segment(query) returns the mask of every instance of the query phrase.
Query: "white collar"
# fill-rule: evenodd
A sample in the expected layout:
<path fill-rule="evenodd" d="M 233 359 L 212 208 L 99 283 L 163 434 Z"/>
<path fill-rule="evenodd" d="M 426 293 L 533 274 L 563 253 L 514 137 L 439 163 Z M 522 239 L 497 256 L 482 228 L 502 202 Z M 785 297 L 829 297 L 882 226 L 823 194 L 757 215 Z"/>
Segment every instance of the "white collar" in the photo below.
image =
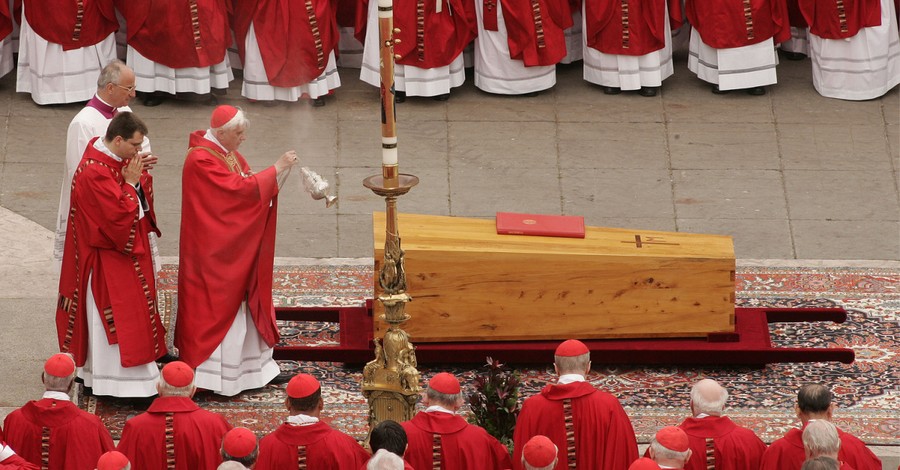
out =
<path fill-rule="evenodd" d="M 228 152 L 220 142 L 215 136 L 212 130 L 213 129 L 208 129 L 204 137 L 207 140 L 215 144 L 220 148 L 222 152 L 227 154 Z"/>
<path fill-rule="evenodd" d="M 286 422 L 289 424 L 297 426 L 306 426 L 318 423 L 319 422 L 319 418 L 302 414 L 288 416 Z"/>
<path fill-rule="evenodd" d="M 438 412 L 452 414 L 456 414 L 454 411 L 450 410 L 438 405 L 434 405 L 427 407 L 425 410 L 426 413 L 433 412 Z"/>
<path fill-rule="evenodd" d="M 71 401 L 69 394 L 57 391 L 45 391 L 42 397 L 44 399 L 50 398 L 51 399 L 55 399 L 61 401 Z"/>
<path fill-rule="evenodd" d="M 560 385 L 563 385 L 576 382 L 585 382 L 586 380 L 584 376 L 579 374 L 565 374 L 560 376 L 557 383 Z"/>
<path fill-rule="evenodd" d="M 93 145 L 95 149 L 101 152 L 119 162 L 123 161 L 123 159 L 115 155 L 111 151 L 106 145 L 103 138 L 99 136 L 96 140 Z"/>

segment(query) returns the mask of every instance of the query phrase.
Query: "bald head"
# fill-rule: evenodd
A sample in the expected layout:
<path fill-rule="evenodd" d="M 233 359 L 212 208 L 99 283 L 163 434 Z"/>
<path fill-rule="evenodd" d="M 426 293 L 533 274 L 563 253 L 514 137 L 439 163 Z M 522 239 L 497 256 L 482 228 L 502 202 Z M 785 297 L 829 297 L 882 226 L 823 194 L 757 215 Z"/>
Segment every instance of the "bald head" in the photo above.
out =
<path fill-rule="evenodd" d="M 808 423 L 802 434 L 802 439 L 807 458 L 814 458 L 822 456 L 837 458 L 840 447 L 840 439 L 836 427 L 830 422 L 826 420 L 815 420 Z"/>
<path fill-rule="evenodd" d="M 713 416 L 718 416 L 722 415 L 728 396 L 727 390 L 711 379 L 704 379 L 695 383 L 691 391 L 691 406 L 694 417 L 700 414 L 705 414 Z"/>

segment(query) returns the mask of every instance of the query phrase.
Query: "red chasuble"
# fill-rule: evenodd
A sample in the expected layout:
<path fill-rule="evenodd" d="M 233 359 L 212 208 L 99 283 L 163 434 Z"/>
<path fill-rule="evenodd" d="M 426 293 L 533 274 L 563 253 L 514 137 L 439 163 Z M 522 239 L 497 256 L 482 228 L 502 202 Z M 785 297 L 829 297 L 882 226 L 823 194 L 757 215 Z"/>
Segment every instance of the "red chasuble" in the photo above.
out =
<path fill-rule="evenodd" d="M 280 470 L 298 468 L 298 457 L 303 454 L 308 469 L 357 469 L 368 460 L 369 454 L 351 437 L 321 422 L 305 426 L 297 426 L 289 424 L 283 424 L 270 434 L 261 439 L 259 443 L 259 454 L 254 470 Z"/>
<path fill-rule="evenodd" d="M 407 65 L 425 69 L 441 67 L 449 65 L 475 37 L 477 32 L 474 8 L 474 3 L 462 0 L 395 0 L 393 5 L 394 27 L 401 30 L 393 36 L 402 41 L 394 45 L 394 53 L 400 57 L 395 60 L 397 64 Z M 441 12 L 436 12 L 438 3 L 441 5 Z"/>
<path fill-rule="evenodd" d="M 180 351 L 180 359 L 195 368 L 209 357 L 222 341 L 233 322 L 242 301 L 247 300 L 255 326 L 268 346 L 274 347 L 279 337 L 272 298 L 273 271 L 278 188 L 274 166 L 249 176 L 250 168 L 243 156 L 234 151 L 233 155 L 236 167 L 230 168 L 220 147 L 204 138 L 205 131 L 195 131 L 190 136 L 190 148 L 184 163 L 182 185 L 182 217 L 178 285 L 178 311 L 174 342 Z"/>
<path fill-rule="evenodd" d="M 122 436 L 117 449 L 128 457 L 134 469 L 149 470 L 167 470 L 167 462 L 174 462 L 174 469 L 182 470 L 215 469 L 222 461 L 220 450 L 223 436 L 232 427 L 222 416 L 202 409 L 188 397 L 159 397 L 153 401 L 147 411 L 126 421 Z"/>
<path fill-rule="evenodd" d="M 668 8 L 671 28 L 680 27 L 682 20 L 680 0 L 598 0 L 585 3 L 585 12 L 586 21 L 585 40 L 589 47 L 607 54 L 639 56 L 662 49 L 665 45 L 666 35 L 665 26 L 666 12 Z"/>
<path fill-rule="evenodd" d="M 763 455 L 759 470 L 771 470 L 800 469 L 805 459 L 805 453 L 802 441 L 802 429 L 791 429 L 785 436 L 771 443 Z M 841 444 L 838 457 L 841 462 L 852 467 L 857 470 L 882 470 L 882 462 L 868 449 L 862 441 L 857 438 L 838 429 Z"/>
<path fill-rule="evenodd" d="M 799 0 L 799 7 L 812 33 L 822 38 L 829 39 L 845 39 L 855 36 L 861 28 L 879 26 L 881 22 L 881 9 L 880 0 Z"/>
<path fill-rule="evenodd" d="M 171 68 L 204 67 L 215 65 L 224 60 L 226 48 L 231 42 L 230 28 L 228 22 L 226 0 L 115 0 L 117 8 L 126 20 L 128 45 L 150 60 Z"/>
<path fill-rule="evenodd" d="M 4 423 L 7 444 L 22 458 L 35 465 L 42 466 L 42 436 L 48 436 L 49 460 L 49 470 L 94 470 L 98 459 L 102 454 L 115 448 L 113 441 L 104 425 L 97 416 L 81 410 L 69 401 L 46 398 L 36 401 L 31 401 L 7 416 Z"/>
<path fill-rule="evenodd" d="M 119 28 L 112 0 L 71 0 L 59 1 L 37 0 L 25 0 L 25 16 L 32 29 L 40 36 L 49 42 L 61 45 L 64 50 L 72 50 L 97 44 Z M 22 6 L 23 0 L 15 0 L 15 10 L 19 15 Z"/>
<path fill-rule="evenodd" d="M 89 275 L 95 303 L 101 315 L 109 344 L 119 344 L 122 367 L 131 367 L 152 362 L 166 353 L 165 332 L 157 310 L 155 281 L 148 235 L 151 231 L 158 234 L 153 206 L 153 177 L 144 170 L 139 182 L 150 208 L 139 220 L 140 201 L 134 187 L 124 181 L 121 171 L 126 162 L 119 162 L 94 148 L 96 137 L 89 141 L 82 159 L 74 174 L 71 195 L 71 206 L 60 278 L 56 321 L 60 351 L 73 353 L 77 366 L 84 366 L 89 342 L 85 296 Z"/>
<path fill-rule="evenodd" d="M 786 41 L 791 37 L 790 28 L 785 0 L 686 0 L 685 13 L 690 23 L 699 33 L 704 43 L 715 49 L 735 48 L 760 43 L 773 37 L 776 44 Z M 749 17 L 744 14 L 749 11 Z"/>
<path fill-rule="evenodd" d="M 526 442 L 535 435 L 543 435 L 552 440 L 559 450 L 556 470 L 566 470 L 572 461 L 578 468 L 593 469 L 626 470 L 631 463 L 638 458 L 637 445 L 633 427 L 624 409 L 613 395 L 598 391 L 588 382 L 576 382 L 563 385 L 548 385 L 540 393 L 525 400 L 518 418 L 514 436 L 515 448 L 513 459 L 514 469 L 522 470 L 522 450 Z M 571 424 L 574 435 L 574 455 L 568 455 L 566 415 L 571 416 Z"/>
<path fill-rule="evenodd" d="M 408 443 L 405 459 L 413 468 L 420 469 L 438 468 L 434 461 L 434 447 L 439 444 L 441 461 L 438 465 L 445 470 L 469 469 L 492 470 L 490 469 L 505 470 L 511 467 L 508 451 L 497 439 L 490 435 L 482 428 L 468 424 L 463 418 L 457 415 L 441 412 L 419 412 L 411 420 L 401 423 L 407 435 Z"/>
<path fill-rule="evenodd" d="M 762 456 L 766 449 L 766 445 L 751 430 L 738 426 L 727 417 L 710 417 L 699 419 L 691 417 L 684 420 L 679 426 L 688 436 L 692 453 L 690 460 L 685 464 L 685 470 L 707 470 L 707 439 L 712 439 L 716 469 L 743 470 L 757 470 Z"/>
<path fill-rule="evenodd" d="M 566 54 L 566 47 L 564 29 L 573 26 L 569 0 L 501 0 L 504 23 L 506 27 L 511 58 L 523 61 L 525 66 L 533 66 L 556 65 Z M 497 10 L 493 7 L 498 0 L 474 0 L 484 2 L 483 15 L 485 30 L 497 31 Z"/>
<path fill-rule="evenodd" d="M 13 28 L 12 16 L 10 10 L 8 2 L 2 2 L 0 5 L 0 40 L 5 39 L 12 32 Z"/>
<path fill-rule="evenodd" d="M 244 60 L 247 34 L 252 21 L 269 84 L 278 87 L 294 87 L 309 83 L 324 72 L 330 54 L 338 45 L 339 33 L 332 0 L 243 0 L 236 4 L 234 17 L 237 42 L 240 58 Z"/>

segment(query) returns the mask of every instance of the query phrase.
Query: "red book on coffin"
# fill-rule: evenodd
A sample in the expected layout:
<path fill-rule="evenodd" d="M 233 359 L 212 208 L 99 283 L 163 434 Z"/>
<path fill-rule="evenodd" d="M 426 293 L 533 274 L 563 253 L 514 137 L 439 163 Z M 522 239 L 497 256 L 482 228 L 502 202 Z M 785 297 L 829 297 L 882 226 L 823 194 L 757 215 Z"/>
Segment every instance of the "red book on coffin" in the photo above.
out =
<path fill-rule="evenodd" d="M 499 212 L 496 215 L 496 228 L 498 234 L 543 236 L 577 238 L 585 238 L 585 232 L 584 218 L 580 216 L 569 216 Z"/>

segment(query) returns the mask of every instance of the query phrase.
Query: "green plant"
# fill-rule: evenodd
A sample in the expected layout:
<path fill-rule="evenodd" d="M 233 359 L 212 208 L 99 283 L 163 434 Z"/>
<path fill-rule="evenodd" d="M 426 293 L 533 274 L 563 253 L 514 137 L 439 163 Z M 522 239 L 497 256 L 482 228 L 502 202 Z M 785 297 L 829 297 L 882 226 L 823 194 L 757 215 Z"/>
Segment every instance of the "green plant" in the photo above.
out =
<path fill-rule="evenodd" d="M 513 446 L 513 434 L 519 409 L 519 395 L 520 379 L 519 374 L 499 362 L 487 356 L 486 369 L 487 374 L 476 376 L 473 384 L 474 392 L 468 395 L 467 402 L 472 413 L 469 422 L 480 426 L 506 446 L 512 454 Z"/>

